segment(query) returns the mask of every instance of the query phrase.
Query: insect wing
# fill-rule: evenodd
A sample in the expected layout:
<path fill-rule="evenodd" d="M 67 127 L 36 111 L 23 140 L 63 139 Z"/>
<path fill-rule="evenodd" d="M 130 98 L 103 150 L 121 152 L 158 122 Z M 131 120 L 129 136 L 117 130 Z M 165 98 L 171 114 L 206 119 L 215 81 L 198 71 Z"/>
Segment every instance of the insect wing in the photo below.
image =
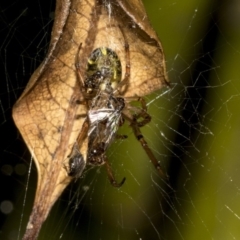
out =
<path fill-rule="evenodd" d="M 98 143 L 104 142 L 105 144 L 105 149 L 108 147 L 113 140 L 116 133 L 118 129 L 121 116 L 121 113 L 112 109 L 100 109 L 98 110 L 90 110 L 88 115 L 90 123 L 90 128 L 88 133 L 90 144 L 91 146 L 91 139 L 93 140 L 92 142 L 92 146 L 94 146 L 98 145 Z"/>
<path fill-rule="evenodd" d="M 99 123 L 103 123 L 103 122 L 107 121 L 114 112 L 114 110 L 105 108 L 106 109 L 89 110 L 88 116 L 90 124 L 90 128 L 88 134 L 89 137 L 96 128 L 99 124 Z"/>

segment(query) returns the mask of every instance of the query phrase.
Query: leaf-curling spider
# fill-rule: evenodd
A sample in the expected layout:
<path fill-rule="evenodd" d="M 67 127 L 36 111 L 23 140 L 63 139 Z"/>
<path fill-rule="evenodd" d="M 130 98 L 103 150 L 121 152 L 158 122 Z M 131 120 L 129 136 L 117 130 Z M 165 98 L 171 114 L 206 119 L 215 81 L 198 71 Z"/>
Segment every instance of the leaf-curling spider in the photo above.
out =
<path fill-rule="evenodd" d="M 128 121 L 136 138 L 141 144 L 153 164 L 162 177 L 165 176 L 159 163 L 152 152 L 142 134 L 140 128 L 151 122 L 151 118 L 147 111 L 147 107 L 143 98 L 139 97 L 133 97 L 123 98 L 120 89 L 122 87 L 130 81 L 130 57 L 129 46 L 126 42 L 125 46 L 126 68 L 124 77 L 122 80 L 122 69 L 120 60 L 114 51 L 106 47 L 97 48 L 89 56 L 85 75 L 81 73 L 79 62 L 79 53 L 82 46 L 80 43 L 76 65 L 82 91 L 87 100 L 88 108 L 88 114 L 78 138 L 77 143 L 74 147 L 69 160 L 69 175 L 75 177 L 81 176 L 86 164 L 98 166 L 105 164 L 110 182 L 115 187 L 120 187 L 125 182 L 125 177 L 119 184 L 115 179 L 113 172 L 106 156 L 106 151 L 115 138 L 126 138 L 126 135 L 121 136 L 117 135 L 118 128 L 123 124 L 125 120 Z M 87 160 L 84 161 L 83 157 L 78 150 L 82 139 L 88 135 L 88 149 Z M 135 107 L 129 104 L 133 101 L 139 101 L 142 107 Z"/>

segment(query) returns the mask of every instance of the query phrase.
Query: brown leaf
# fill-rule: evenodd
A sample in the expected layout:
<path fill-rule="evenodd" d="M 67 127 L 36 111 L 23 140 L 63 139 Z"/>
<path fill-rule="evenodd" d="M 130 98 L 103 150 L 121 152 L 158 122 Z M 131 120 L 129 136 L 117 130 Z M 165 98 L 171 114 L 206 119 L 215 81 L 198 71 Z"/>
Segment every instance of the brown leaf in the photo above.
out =
<path fill-rule="evenodd" d="M 71 180 L 65 167 L 68 163 L 68 157 L 80 132 L 88 110 L 82 94 L 75 66 L 79 45 L 83 44 L 79 54 L 81 72 L 85 70 L 88 57 L 93 50 L 100 47 L 108 47 L 117 53 L 122 63 L 124 76 L 127 67 L 125 46 L 129 43 L 130 51 L 130 78 L 124 97 L 143 96 L 161 88 L 167 81 L 164 56 L 161 44 L 149 23 L 142 3 L 138 0 L 125 1 L 121 0 L 102 1 L 98 0 L 58 0 L 56 8 L 54 25 L 48 54 L 42 63 L 32 76 L 25 90 L 13 108 L 13 118 L 27 145 L 33 157 L 38 170 L 38 184 L 33 208 L 24 239 L 36 239 L 40 229 L 54 203 Z M 81 154 L 86 158 L 88 141 L 86 137 L 80 147 Z"/>

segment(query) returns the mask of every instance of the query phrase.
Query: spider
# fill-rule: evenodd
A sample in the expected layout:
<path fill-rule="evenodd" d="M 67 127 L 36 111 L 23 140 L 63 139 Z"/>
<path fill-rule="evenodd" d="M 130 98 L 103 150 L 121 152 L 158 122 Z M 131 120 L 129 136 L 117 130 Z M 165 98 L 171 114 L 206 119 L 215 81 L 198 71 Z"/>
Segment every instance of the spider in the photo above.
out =
<path fill-rule="evenodd" d="M 148 145 L 141 132 L 140 128 L 144 126 L 151 121 L 151 117 L 147 112 L 147 107 L 143 98 L 140 97 L 122 98 L 123 93 L 119 89 L 130 80 L 130 55 L 128 43 L 125 43 L 126 69 L 124 78 L 122 80 L 122 70 L 121 63 L 116 53 L 112 50 L 106 47 L 97 48 L 89 56 L 85 75 L 83 75 L 79 67 L 79 52 L 78 53 L 76 67 L 83 93 L 88 102 L 88 114 L 78 138 L 77 143 L 73 148 L 72 152 L 69 157 L 69 175 L 73 177 L 79 177 L 81 176 L 86 164 L 97 166 L 105 164 L 110 182 L 114 187 L 120 187 L 125 182 L 125 177 L 119 184 L 115 179 L 113 172 L 106 156 L 106 152 L 111 143 L 117 138 L 126 138 L 126 135 L 117 135 L 117 131 L 123 124 L 125 120 L 129 122 L 135 136 L 142 146 L 155 167 L 163 178 L 164 175 L 161 167 Z M 83 157 L 78 149 L 82 140 L 88 135 L 88 150 L 87 159 L 85 162 Z M 133 101 L 140 102 L 141 107 L 135 107 L 129 104 Z M 79 51 L 81 47 L 80 43 Z"/>

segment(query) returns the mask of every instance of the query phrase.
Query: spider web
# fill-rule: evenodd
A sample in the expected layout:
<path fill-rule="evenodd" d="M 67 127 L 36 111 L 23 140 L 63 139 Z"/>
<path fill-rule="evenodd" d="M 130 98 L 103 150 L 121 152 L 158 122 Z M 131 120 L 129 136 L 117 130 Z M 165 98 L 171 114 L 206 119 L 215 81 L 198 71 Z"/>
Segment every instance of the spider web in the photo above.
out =
<path fill-rule="evenodd" d="M 119 132 L 129 135 L 127 139 L 114 142 L 107 155 L 118 180 L 126 177 L 126 181 L 120 189 L 113 188 L 108 181 L 104 167 L 89 169 L 84 173 L 84 177 L 69 186 L 54 207 L 40 234 L 39 239 L 105 239 L 239 239 L 240 210 L 238 206 L 240 198 L 239 163 L 239 100 L 239 70 L 240 62 L 239 29 L 240 3 L 236 0 L 230 2 L 220 1 L 189 1 L 155 0 L 145 4 L 150 19 L 162 42 L 165 52 L 169 77 L 172 83 L 172 89 L 163 89 L 145 98 L 148 103 L 149 114 L 153 117 L 151 122 L 141 130 L 153 152 L 171 179 L 168 184 L 159 176 L 128 126 L 122 127 Z M 0 209 L 1 239 L 20 239 L 24 232 L 33 202 L 37 178 L 33 161 L 11 118 L 11 108 L 22 92 L 31 75 L 46 55 L 53 21 L 54 1 L 24 1 L 10 0 L 0 6 L 1 27 L 0 58 L 1 69 L 0 108 L 1 153 L 0 151 L 1 186 Z"/>

